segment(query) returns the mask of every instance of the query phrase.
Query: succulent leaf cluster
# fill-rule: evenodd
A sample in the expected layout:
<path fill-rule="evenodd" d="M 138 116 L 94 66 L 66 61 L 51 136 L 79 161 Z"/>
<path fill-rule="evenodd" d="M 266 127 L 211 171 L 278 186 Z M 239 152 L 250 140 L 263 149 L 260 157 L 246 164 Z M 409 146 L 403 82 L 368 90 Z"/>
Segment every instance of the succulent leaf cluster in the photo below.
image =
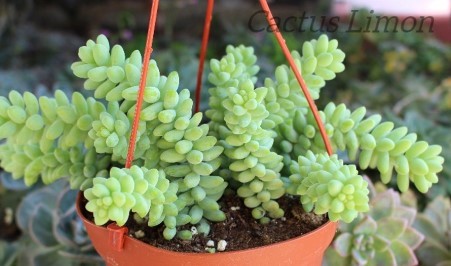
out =
<path fill-rule="evenodd" d="M 101 112 L 105 110 L 103 104 L 91 98 L 86 98 L 77 92 L 73 93 L 71 102 L 62 91 L 57 90 L 53 98 L 43 96 L 38 99 L 32 93 L 26 92 L 22 95 L 15 91 L 11 91 L 8 98 L 0 96 L 0 139 L 7 139 L 4 143 L 0 145 L 0 166 L 11 173 L 15 179 L 23 177 L 27 185 L 33 185 L 41 177 L 44 183 L 48 184 L 62 177 L 66 177 L 71 174 L 74 188 L 79 185 L 84 187 L 89 185 L 89 179 L 108 166 L 109 156 L 95 155 L 88 156 L 90 159 L 99 157 L 100 163 L 94 166 L 94 161 L 87 162 L 83 158 L 88 154 L 93 145 L 93 141 L 88 136 L 92 121 L 98 118 Z M 79 169 L 88 174 L 81 173 Z"/>
<path fill-rule="evenodd" d="M 359 217 L 349 224 L 340 223 L 339 231 L 332 245 L 326 252 L 325 265 L 417 265 L 418 261 L 413 251 L 419 246 L 425 237 L 412 226 L 416 215 L 416 209 L 402 205 L 399 194 L 391 189 L 377 195 L 371 199 L 369 212 L 365 214 L 360 214 Z"/>
<path fill-rule="evenodd" d="M 336 105 L 330 102 L 320 113 L 325 125 L 326 131 L 335 150 L 346 151 L 349 159 L 353 161 L 357 159 L 359 167 L 363 169 L 377 169 L 381 174 L 382 183 L 388 183 L 396 172 L 397 187 L 402 191 L 406 191 L 411 181 L 421 193 L 427 192 L 432 185 L 438 182 L 437 173 L 443 169 L 444 158 L 440 155 L 442 148 L 437 145 L 430 145 L 424 141 L 417 141 L 416 133 L 409 133 L 406 127 L 395 128 L 392 122 L 381 122 L 382 118 L 378 113 L 365 118 L 366 110 L 363 106 L 351 112 L 344 104 Z M 324 144 L 311 111 L 304 115 L 301 111 L 297 110 L 293 120 L 293 126 L 281 125 L 281 132 L 279 149 L 284 153 L 296 156 L 301 155 L 310 150 L 316 153 L 324 150 Z"/>
<path fill-rule="evenodd" d="M 267 95 L 267 88 L 263 87 L 255 88 L 254 79 L 249 77 L 248 73 L 241 73 L 229 83 L 223 84 L 212 77 L 220 77 L 223 73 L 220 68 L 212 68 L 211 80 L 217 87 L 210 89 L 210 103 L 219 103 L 220 107 L 207 111 L 207 115 L 211 114 L 213 127 L 218 127 L 219 132 L 227 162 L 223 167 L 222 175 L 226 178 L 229 174 L 239 185 L 237 192 L 238 196 L 242 197 L 246 206 L 253 209 L 252 213 L 254 218 L 263 219 L 262 222 L 268 221 L 268 216 L 272 218 L 279 218 L 283 216 L 284 212 L 275 200 L 279 198 L 285 194 L 284 184 L 279 173 L 283 166 L 282 157 L 271 151 L 272 146 L 271 131 L 262 128 L 262 124 L 269 114 L 264 104 L 264 99 Z M 238 69 L 243 65 L 227 58 L 235 58 L 237 50 L 228 48 L 226 56 L 220 61 L 224 69 Z M 244 54 L 242 58 L 246 58 L 248 49 L 240 47 Z M 216 115 L 222 118 L 217 120 L 212 117 Z"/>
<path fill-rule="evenodd" d="M 293 161 L 291 168 L 292 175 L 289 178 L 289 186 L 286 191 L 293 195 L 299 195 L 303 206 L 306 211 L 313 211 L 317 214 L 323 214 L 328 213 L 329 220 L 334 221 L 342 220 L 345 222 L 350 222 L 355 219 L 360 212 L 367 212 L 369 208 L 368 187 L 368 183 L 359 175 L 355 165 L 343 165 L 343 161 L 338 159 L 337 155 L 329 156 L 325 153 L 318 154 L 308 151 L 305 156 L 299 156 L 298 161 Z"/>
<path fill-rule="evenodd" d="M 249 79 L 255 84 L 257 80 L 256 76 L 260 68 L 256 64 L 257 58 L 252 47 L 246 47 L 242 45 L 235 47 L 229 45 L 226 49 L 226 55 L 219 60 L 217 59 L 211 59 L 210 64 L 210 72 L 208 78 L 208 81 L 215 86 L 209 89 L 210 98 L 209 99 L 209 108 L 205 114 L 211 120 L 209 124 L 213 134 L 219 134 L 219 126 L 224 124 L 225 109 L 221 102 L 227 98 L 226 88 L 231 87 L 237 87 L 240 81 Z"/>
<path fill-rule="evenodd" d="M 437 196 L 433 201 L 428 204 L 423 212 L 418 214 L 413 224 L 413 227 L 425 236 L 425 240 L 419 248 L 415 252 L 421 264 L 425 264 L 443 266 L 451 264 L 451 206 L 450 199 L 442 196 Z"/>
<path fill-rule="evenodd" d="M 298 51 L 293 51 L 291 54 L 297 67 L 301 74 L 307 86 L 313 100 L 319 99 L 320 89 L 325 86 L 326 81 L 334 79 L 337 73 L 344 71 L 344 64 L 342 63 L 345 57 L 344 52 L 339 49 L 337 39 L 329 40 L 327 35 L 321 35 L 318 40 L 313 40 L 304 42 L 302 50 L 302 57 Z M 300 86 L 292 70 L 286 65 L 280 65 L 275 70 L 275 80 L 268 78 L 265 79 L 264 84 L 268 89 L 268 94 L 265 98 L 265 104 L 270 114 L 268 118 L 264 122 L 264 128 L 271 129 L 293 118 L 293 113 L 297 110 L 307 111 L 308 107 L 307 100 L 301 92 Z"/>
<path fill-rule="evenodd" d="M 149 226 L 155 226 L 165 220 L 166 215 L 175 217 L 178 213 L 178 208 L 174 203 L 177 198 L 177 191 L 178 187 L 176 183 L 170 183 L 162 170 L 143 168 L 145 167 L 132 166 L 130 169 L 113 167 L 110 171 L 108 178 L 100 177 L 94 178 L 92 187 L 84 191 L 85 198 L 89 201 L 86 205 L 86 209 L 94 214 L 95 224 L 102 225 L 109 221 L 114 221 L 120 226 L 124 225 L 128 219 L 131 210 L 142 218 L 149 216 Z"/>
<path fill-rule="evenodd" d="M 201 124 L 202 113 L 192 114 L 193 102 L 187 89 L 178 91 L 179 79 L 177 72 L 173 72 L 167 76 L 161 76 L 155 61 L 151 60 L 149 64 L 149 71 L 145 89 L 135 154 L 135 164 L 144 166 L 148 169 L 157 168 L 163 170 L 171 183 L 177 184 L 177 220 L 193 224 L 205 222 L 202 218 L 217 221 L 226 219 L 217 202 L 228 185 L 221 177 L 212 174 L 220 166 L 223 147 L 217 145 L 217 138 L 208 135 L 210 126 Z M 122 48 L 116 45 L 109 51 L 109 41 L 101 36 L 95 41 L 88 41 L 86 46 L 81 47 L 79 53 L 81 61 L 74 63 L 71 67 L 77 76 L 86 79 L 84 88 L 94 90 L 94 97 L 106 99 L 109 103 L 107 110 L 99 115 L 99 119 L 93 122 L 93 128 L 89 134 L 98 153 L 112 153 L 112 160 L 123 163 L 125 158 L 131 124 L 135 111 L 139 79 L 143 62 L 138 51 L 133 52 L 129 58 L 125 58 Z M 173 236 L 175 232 L 172 226 L 166 236 Z"/>
<path fill-rule="evenodd" d="M 99 35 L 96 40 L 88 40 L 85 46 L 80 47 L 78 54 L 80 61 L 73 63 L 71 67 L 74 73 L 77 77 L 85 79 L 84 88 L 88 90 L 94 90 L 94 98 L 105 99 L 108 101 L 120 101 L 125 99 L 123 92 L 127 89 L 138 86 L 140 80 L 142 63 L 142 58 L 139 51 L 134 51 L 128 59 L 123 49 L 120 45 L 116 45 L 110 49 L 110 45 L 108 39 L 103 35 Z M 148 81 L 152 81 L 153 75 L 148 75 Z M 150 66 L 153 63 L 149 62 Z"/>

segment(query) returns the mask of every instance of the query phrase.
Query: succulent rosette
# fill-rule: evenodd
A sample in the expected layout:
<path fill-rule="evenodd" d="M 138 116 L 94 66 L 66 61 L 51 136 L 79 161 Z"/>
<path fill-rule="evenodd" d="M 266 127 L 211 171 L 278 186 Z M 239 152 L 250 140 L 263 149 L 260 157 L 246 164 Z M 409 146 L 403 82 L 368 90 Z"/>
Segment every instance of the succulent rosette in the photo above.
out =
<path fill-rule="evenodd" d="M 425 237 L 412 226 L 415 219 L 416 209 L 402 205 L 399 194 L 391 189 L 386 191 L 375 196 L 370 203 L 370 209 L 368 213 L 359 215 L 359 217 L 349 224 L 344 223 L 340 223 L 339 231 L 331 247 L 327 250 L 325 260 L 325 265 L 417 265 L 418 261 L 413 251 L 419 247 Z"/>
<path fill-rule="evenodd" d="M 413 224 L 414 228 L 420 232 L 425 236 L 425 240 L 419 248 L 415 250 L 415 252 L 421 264 L 427 264 L 440 266 L 451 265 L 451 243 L 450 239 L 451 233 L 451 203 L 449 198 L 445 198 L 442 196 L 438 196 L 433 201 L 428 204 L 423 212 L 418 214 Z"/>

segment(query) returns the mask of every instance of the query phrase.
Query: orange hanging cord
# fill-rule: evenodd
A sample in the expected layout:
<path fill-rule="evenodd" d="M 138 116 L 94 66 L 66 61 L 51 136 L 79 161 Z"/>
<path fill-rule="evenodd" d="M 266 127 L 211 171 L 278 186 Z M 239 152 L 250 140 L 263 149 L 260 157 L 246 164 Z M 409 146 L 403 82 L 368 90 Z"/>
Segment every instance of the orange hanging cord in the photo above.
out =
<path fill-rule="evenodd" d="M 153 50 L 152 46 L 153 42 L 153 38 L 155 29 L 159 0 L 153 0 L 151 8 L 150 13 L 149 23 L 144 55 L 143 62 L 143 66 L 139 86 L 138 96 L 132 128 L 129 143 L 125 166 L 126 168 L 130 168 L 132 164 L 134 157 L 134 153 L 136 144 L 137 132 L 139 124 L 140 117 L 142 104 L 144 95 L 144 89 L 145 89 L 148 70 L 149 63 L 151 54 Z"/>
<path fill-rule="evenodd" d="M 208 0 L 203 32 L 201 49 L 199 59 L 199 65 L 197 75 L 197 79 L 195 95 L 195 113 L 199 112 L 201 95 L 202 83 L 202 78 L 204 66 L 204 63 L 206 55 L 209 38 L 210 28 L 212 17 L 214 4 L 214 0 Z"/>
<path fill-rule="evenodd" d="M 127 155 L 125 167 L 130 168 L 134 158 L 134 152 L 136 144 L 136 139 L 145 87 L 146 83 L 149 61 L 153 49 L 152 46 L 159 1 L 153 0 L 150 12 L 149 24 L 146 42 L 145 51 L 137 101 Z M 313 114 L 314 118 L 317 123 L 327 151 L 329 155 L 333 155 L 333 150 L 321 119 L 319 115 L 318 110 L 299 71 L 296 66 L 283 37 L 279 30 L 272 14 L 266 0 L 260 0 L 260 3 L 270 26 L 291 68 L 294 73 L 297 80 Z M 211 22 L 214 4 L 214 0 L 208 0 L 201 47 L 197 77 L 196 91 L 195 112 L 199 112 L 200 99 L 202 83 L 202 76 L 208 43 Z"/>
<path fill-rule="evenodd" d="M 280 32 L 272 14 L 270 10 L 266 0 L 260 0 L 260 3 L 264 12 L 269 25 L 277 40 L 291 68 L 294 73 L 297 80 L 306 99 L 313 114 L 315 120 L 318 126 L 327 151 L 329 155 L 333 155 L 333 151 L 328 137 L 322 121 L 319 115 L 318 110 L 316 106 L 300 73 L 293 59 L 289 50 L 281 33 Z"/>

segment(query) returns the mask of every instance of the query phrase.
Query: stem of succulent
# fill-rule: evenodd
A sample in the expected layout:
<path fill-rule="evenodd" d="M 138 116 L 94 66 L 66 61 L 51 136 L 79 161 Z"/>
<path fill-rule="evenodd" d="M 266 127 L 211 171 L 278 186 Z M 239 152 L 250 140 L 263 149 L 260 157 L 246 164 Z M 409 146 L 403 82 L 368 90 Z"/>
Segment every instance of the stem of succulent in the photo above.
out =
<path fill-rule="evenodd" d="M 208 43 L 211 23 L 214 4 L 214 0 L 208 0 L 203 32 L 201 49 L 199 59 L 199 65 L 197 75 L 197 79 L 195 97 L 195 114 L 199 111 L 200 102 L 201 98 L 202 80 L 202 76 L 204 67 L 204 62 L 205 60 Z"/>
<path fill-rule="evenodd" d="M 132 164 L 134 157 L 134 153 L 136 142 L 137 133 L 139 124 L 142 103 L 144 96 L 144 91 L 146 83 L 149 64 L 150 58 L 152 51 L 152 46 L 154 33 L 158 8 L 159 0 L 153 0 L 150 12 L 149 24 L 146 42 L 145 48 L 145 52 L 143 60 L 143 66 L 140 81 L 138 94 L 137 101 L 130 138 L 128 150 L 126 160 L 125 167 L 130 168 Z"/>
<path fill-rule="evenodd" d="M 277 25 L 274 21 L 274 18 L 271 12 L 266 0 L 260 0 L 260 3 L 264 12 L 269 25 L 277 40 L 298 82 L 312 112 L 315 120 L 318 125 L 320 133 L 322 137 L 327 151 L 329 155 L 333 155 L 333 151 L 328 137 L 322 121 L 319 115 L 318 110 L 309 92 L 306 84 L 300 73 L 286 44 L 285 40 L 280 32 Z"/>

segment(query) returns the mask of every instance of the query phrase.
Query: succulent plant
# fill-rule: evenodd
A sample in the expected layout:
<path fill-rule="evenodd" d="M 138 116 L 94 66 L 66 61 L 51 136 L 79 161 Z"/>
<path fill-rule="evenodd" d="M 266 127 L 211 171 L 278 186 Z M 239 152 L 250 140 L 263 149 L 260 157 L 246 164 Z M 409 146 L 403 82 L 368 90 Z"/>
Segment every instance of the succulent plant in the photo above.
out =
<path fill-rule="evenodd" d="M 314 100 L 318 99 L 320 94 L 320 89 L 325 86 L 326 81 L 334 79 L 337 73 L 344 71 L 344 67 L 343 62 L 345 55 L 342 50 L 338 49 L 338 44 L 337 40 L 329 40 L 326 35 L 321 35 L 318 40 L 305 41 L 302 47 L 302 57 L 298 51 L 293 51 L 292 55 L 297 66 L 300 70 L 311 95 Z M 265 98 L 265 104 L 270 114 L 268 118 L 264 122 L 264 128 L 273 128 L 281 125 L 288 120 L 292 120 L 295 111 L 299 110 L 305 114 L 309 107 L 306 99 L 300 92 L 300 87 L 291 69 L 286 65 L 280 65 L 275 70 L 275 81 L 267 77 L 264 81 L 264 85 L 268 88 L 268 94 Z M 282 133 L 283 128 L 276 128 L 278 135 Z"/>
<path fill-rule="evenodd" d="M 337 159 L 337 154 L 329 157 L 326 153 L 314 155 L 310 150 L 305 156 L 299 156 L 298 162 L 293 162 L 292 167 L 292 174 L 289 178 L 290 184 L 287 189 L 288 193 L 300 196 L 302 205 L 306 211 L 310 211 L 314 208 L 315 214 L 323 214 L 327 213 L 330 220 L 335 221 L 342 220 L 345 222 L 350 222 L 356 218 L 359 212 L 367 212 L 369 208 L 368 203 L 368 194 L 367 183 L 358 173 L 355 165 L 343 165 L 343 161 Z"/>
<path fill-rule="evenodd" d="M 267 212 L 270 218 L 279 218 L 285 215 L 283 211 L 274 200 L 279 198 L 285 194 L 284 183 L 281 181 L 279 172 L 283 166 L 282 161 L 282 157 L 271 151 L 272 143 L 270 136 L 270 131 L 261 128 L 262 121 L 268 116 L 268 112 L 263 104 L 263 100 L 266 95 L 267 89 L 263 87 L 255 89 L 251 79 L 244 79 L 238 83 L 237 88 L 233 87 L 226 88 L 227 96 L 221 103 L 224 108 L 224 119 L 226 126 L 221 127 L 222 135 L 224 142 L 225 154 L 228 158 L 230 163 L 229 168 L 234 179 L 242 184 L 236 192 L 239 196 L 244 198 L 244 202 L 247 207 L 254 208 L 253 213 L 254 218 L 259 219 L 263 218 Z"/>
<path fill-rule="evenodd" d="M 33 185 L 40 176 L 44 183 L 48 184 L 62 177 L 71 175 L 74 187 L 89 186 L 85 182 L 104 169 L 97 169 L 98 166 L 108 166 L 108 158 L 103 159 L 104 155 L 94 153 L 87 165 L 83 159 L 93 145 L 93 140 L 88 137 L 88 132 L 92 127 L 91 123 L 99 117 L 101 112 L 105 110 L 104 105 L 91 98 L 86 99 L 78 92 L 73 93 L 71 103 L 63 91 L 56 91 L 54 99 L 43 96 L 38 99 L 31 92 L 26 92 L 22 95 L 15 91 L 11 91 L 8 98 L 0 97 L 0 106 L 3 111 L 0 116 L 0 139 L 8 138 L 6 142 L 0 145 L 0 166 L 12 174 L 15 179 L 23 177 L 27 185 Z M 74 166 L 87 172 L 88 176 L 83 173 L 77 174 L 78 170 L 71 170 Z M 94 167 L 94 161 L 102 161 Z M 80 174 L 84 177 L 80 181 Z"/>
<path fill-rule="evenodd" d="M 407 127 L 401 127 L 394 129 L 394 124 L 388 121 L 381 123 L 381 116 L 376 114 L 364 119 L 366 111 L 363 106 L 352 112 L 343 104 L 337 106 L 330 102 L 321 113 L 322 119 L 325 123 L 326 130 L 335 150 L 346 151 L 350 160 L 358 160 L 360 169 L 375 168 L 381 173 L 381 179 L 384 184 L 389 183 L 393 176 L 393 172 L 397 173 L 397 185 L 401 191 L 407 191 L 410 182 L 414 183 L 416 188 L 423 193 L 427 192 L 433 183 L 438 183 L 437 173 L 443 169 L 444 158 L 438 155 L 443 151 L 440 145 L 430 145 L 424 141 L 417 141 L 416 133 L 408 133 Z M 311 111 L 306 116 L 299 109 L 294 116 L 292 125 L 286 124 L 281 124 L 282 134 L 278 137 L 282 139 L 279 146 L 281 151 L 290 153 L 290 156 L 299 156 L 310 150 L 316 153 L 325 150 Z"/>
<path fill-rule="evenodd" d="M 170 183 L 162 170 L 140 168 L 137 166 L 133 166 L 129 169 L 122 169 L 113 167 L 110 172 L 109 178 L 96 177 L 93 182 L 93 187 L 86 190 L 84 194 L 88 202 L 85 208 L 94 214 L 95 223 L 101 225 L 110 220 L 115 221 L 121 226 L 127 221 L 131 210 L 142 218 L 146 217 L 149 213 L 149 226 L 155 226 L 162 222 L 167 217 L 175 217 L 178 213 L 178 209 L 174 202 L 177 198 L 176 194 L 178 187 L 177 183 Z M 175 228 L 175 225 L 169 228 Z"/>
<path fill-rule="evenodd" d="M 364 214 L 359 214 L 358 218 L 348 224 L 340 223 L 339 227 L 339 231 L 331 247 L 327 249 L 324 265 L 417 265 L 418 261 L 413 251 L 419 247 L 425 237 L 418 231 L 413 226 L 416 213 L 416 209 L 402 205 L 399 194 L 390 188 L 389 190 L 378 194 L 371 199 L 369 212 Z"/>
<path fill-rule="evenodd" d="M 176 236 L 188 240 L 193 236 L 189 230 L 178 230 L 181 226 L 190 224 L 197 227 L 199 232 L 209 233 L 209 222 L 220 222 L 226 218 L 218 202 L 229 186 L 252 211 L 253 217 L 265 223 L 285 215 L 276 200 L 285 195 L 298 197 L 306 210 L 321 214 L 328 213 L 330 220 L 350 222 L 368 209 L 368 183 L 358 174 L 356 165 L 344 165 L 338 156 L 325 154 L 316 124 L 290 68 L 284 65 L 275 68 L 275 81 L 268 78 L 261 87 L 256 86 L 259 68 L 252 47 L 227 47 L 225 56 L 221 60 L 211 59 L 209 81 L 214 85 L 210 90 L 210 109 L 205 111 L 210 123 L 202 123 L 203 113 L 192 113 L 193 102 L 188 89 L 179 90 L 179 79 L 177 71 L 163 77 L 154 59 L 144 63 L 139 51 L 135 51 L 127 58 L 122 47 L 118 45 L 111 47 L 107 38 L 101 34 L 96 40 L 90 40 L 79 49 L 79 60 L 71 66 L 76 77 L 85 79 L 84 88 L 93 92 L 94 99 L 74 92 L 71 100 L 60 91 L 55 92 L 55 98 L 43 97 L 37 98 L 30 93 L 11 92 L 8 98 L 0 97 L 0 140 L 6 139 L 0 146 L 0 165 L 13 174 L 14 179 L 23 177 L 27 186 L 36 183 L 41 178 L 46 185 L 68 175 L 72 186 L 83 190 L 87 202 L 86 209 L 93 212 L 95 222 L 100 225 L 113 221 L 122 226 L 132 217 L 141 221 L 148 217 L 148 226 L 164 225 L 164 238 L 170 239 Z M 393 124 L 389 122 L 380 123 L 382 118 L 377 115 L 364 119 L 365 109 L 361 108 L 351 113 L 344 105 L 328 104 L 321 114 L 335 150 L 346 150 L 351 160 L 358 159 L 361 168 L 376 168 L 381 172 L 383 182 L 389 182 L 395 169 L 399 188 L 406 191 L 411 180 L 421 192 L 426 192 L 437 179 L 437 174 L 442 168 L 441 148 L 421 141 L 416 142 L 416 134 L 407 134 L 406 128 L 393 129 Z M 292 52 L 296 65 L 303 74 L 313 98 L 317 100 L 321 88 L 338 73 L 344 71 L 344 53 L 337 47 L 339 43 L 324 36 L 304 44 L 302 53 Z M 136 147 L 131 168 L 123 167 L 137 104 L 138 86 L 143 65 L 150 69 L 144 86 L 142 111 L 138 121 Z M 404 243 L 390 238 L 383 243 L 397 248 Z M 409 229 L 411 214 L 406 212 L 408 222 L 401 224 Z M 39 212 L 49 212 L 44 208 L 39 208 Z M 405 260 L 412 259 L 403 253 Z"/>
<path fill-rule="evenodd" d="M 439 196 L 429 203 L 424 211 L 418 214 L 413 224 L 414 228 L 420 232 L 425 236 L 425 240 L 423 243 L 415 252 L 421 264 L 435 265 L 440 266 L 451 265 L 451 208 L 450 199 Z"/>
<path fill-rule="evenodd" d="M 20 204 L 16 213 L 16 220 L 23 233 L 18 258 L 20 265 L 48 265 L 52 260 L 55 265 L 82 265 L 87 264 L 96 265 L 101 265 L 101 259 L 97 254 L 91 243 L 83 224 L 81 220 L 76 213 L 74 204 L 77 191 L 68 189 L 68 182 L 64 180 L 60 180 L 48 186 L 35 190 L 27 195 Z"/>

